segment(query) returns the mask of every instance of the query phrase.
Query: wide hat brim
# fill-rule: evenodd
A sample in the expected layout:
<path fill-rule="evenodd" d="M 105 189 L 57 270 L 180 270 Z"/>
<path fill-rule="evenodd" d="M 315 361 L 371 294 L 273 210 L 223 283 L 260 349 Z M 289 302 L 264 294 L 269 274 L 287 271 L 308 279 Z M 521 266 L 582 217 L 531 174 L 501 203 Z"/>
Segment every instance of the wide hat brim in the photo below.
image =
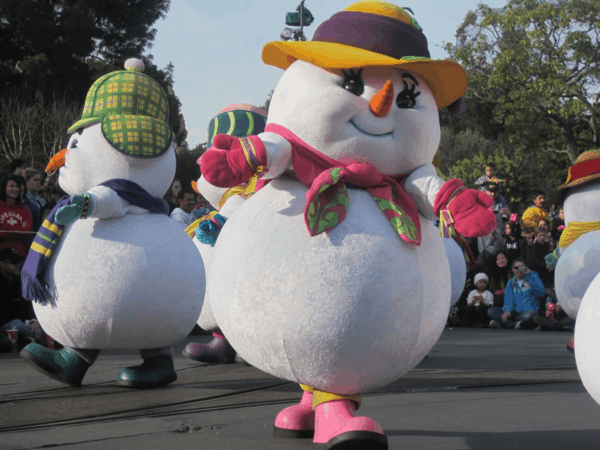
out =
<path fill-rule="evenodd" d="M 554 200 L 554 204 L 562 204 L 569 188 L 583 185 L 597 179 L 600 179 L 600 151 L 596 150 L 590 150 L 579 155 L 574 164 L 569 169 L 568 176 L 566 182 L 557 189 Z"/>
<path fill-rule="evenodd" d="M 264 63 L 286 70 L 296 60 L 301 60 L 325 69 L 342 69 L 376 67 L 384 67 L 401 68 L 419 76 L 426 81 L 436 101 L 438 108 L 447 107 L 464 95 L 467 87 L 467 74 L 463 67 L 450 60 L 432 60 L 428 58 L 408 59 L 397 59 L 386 55 L 355 47 L 338 43 L 317 41 L 291 42 L 282 42 L 274 41 L 263 46 L 262 59 Z"/>
<path fill-rule="evenodd" d="M 561 185 L 557 190 L 554 203 L 558 205 L 563 203 L 567 193 L 568 189 L 573 187 L 582 185 L 596 179 L 600 179 L 600 173 L 596 173 L 585 177 L 583 177 L 565 184 Z"/>

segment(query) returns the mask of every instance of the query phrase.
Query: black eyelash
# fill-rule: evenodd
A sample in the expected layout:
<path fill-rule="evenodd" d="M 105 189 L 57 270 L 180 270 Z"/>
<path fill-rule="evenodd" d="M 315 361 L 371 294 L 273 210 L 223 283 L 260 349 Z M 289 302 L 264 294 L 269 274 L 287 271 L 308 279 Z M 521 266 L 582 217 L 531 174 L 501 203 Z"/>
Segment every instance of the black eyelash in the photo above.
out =
<path fill-rule="evenodd" d="M 415 92 L 418 82 L 414 77 L 407 73 L 405 73 L 401 78 L 408 78 L 415 84 L 410 84 L 405 80 L 403 80 L 404 85 L 404 89 L 399 93 L 396 99 L 396 103 L 399 108 L 407 109 L 411 109 L 415 107 L 416 103 L 416 97 L 422 93 L 420 92 Z"/>
<path fill-rule="evenodd" d="M 346 71 L 342 70 L 344 76 L 343 87 L 354 95 L 359 96 L 364 93 L 364 83 L 362 79 L 362 73 L 363 69 L 362 68 L 355 72 L 354 69 L 349 69 L 350 73 L 346 73 Z"/>

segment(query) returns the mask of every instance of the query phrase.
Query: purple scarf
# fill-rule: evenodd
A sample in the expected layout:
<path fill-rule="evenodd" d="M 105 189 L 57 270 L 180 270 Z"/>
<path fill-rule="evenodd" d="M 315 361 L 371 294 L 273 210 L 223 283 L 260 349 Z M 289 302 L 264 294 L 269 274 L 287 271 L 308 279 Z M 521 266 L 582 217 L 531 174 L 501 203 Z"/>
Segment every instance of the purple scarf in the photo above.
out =
<path fill-rule="evenodd" d="M 32 244 L 22 270 L 22 294 L 25 299 L 46 305 L 49 294 L 47 283 L 42 279 L 53 252 L 60 240 L 66 226 L 56 223 L 55 214 L 61 207 L 69 205 L 71 201 L 71 196 L 65 196 L 58 201 L 40 228 Z M 112 179 L 100 184 L 115 191 L 119 197 L 133 205 L 146 209 L 151 213 L 163 214 L 168 215 L 169 210 L 168 205 L 165 201 L 150 194 L 139 185 L 131 181 L 123 179 Z"/>

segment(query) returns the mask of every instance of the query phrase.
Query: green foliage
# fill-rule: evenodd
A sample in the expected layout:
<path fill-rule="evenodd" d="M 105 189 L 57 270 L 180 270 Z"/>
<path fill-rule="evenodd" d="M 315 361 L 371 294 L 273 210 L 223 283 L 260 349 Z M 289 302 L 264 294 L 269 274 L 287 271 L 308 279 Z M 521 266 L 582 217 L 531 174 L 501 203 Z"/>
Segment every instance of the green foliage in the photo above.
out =
<path fill-rule="evenodd" d="M 259 107 L 263 109 L 267 112 L 268 114 L 268 112 L 272 97 L 274 91 L 272 89 L 269 93 L 264 105 L 263 105 Z"/>
<path fill-rule="evenodd" d="M 465 66 L 469 75 L 469 87 L 467 99 L 493 106 L 493 120 L 501 126 L 513 145 L 537 151 L 567 154 L 572 163 L 582 151 L 600 145 L 600 130 L 598 96 L 598 81 L 600 74 L 600 44 L 599 40 L 600 0 L 545 1 L 541 0 L 510 0 L 504 8 L 496 9 L 480 4 L 477 11 L 468 14 L 457 32 L 457 45 L 448 44 L 446 48 L 452 58 Z"/>
<path fill-rule="evenodd" d="M 136 57 L 144 60 L 147 73 L 161 84 L 168 96 L 171 126 L 179 144 L 185 140 L 187 133 L 180 109 L 181 104 L 173 90 L 173 64 L 159 70 L 153 63 L 151 55 L 144 56 L 144 52 L 151 48 L 156 31 L 152 26 L 157 20 L 166 16 L 171 0 L 0 0 L 0 94 L 3 106 L 10 105 L 11 109 L 2 113 L 29 119 L 39 111 L 54 113 L 52 129 L 56 136 L 42 140 L 31 138 L 32 133 L 5 135 L 10 130 L 26 130 L 27 123 L 17 124 L 14 120 L 0 123 L 0 140 L 4 145 L 1 149 L 3 158 L 12 159 L 16 153 L 44 167 L 46 158 L 64 138 L 67 127 L 73 123 L 72 111 L 77 109 L 80 116 L 87 90 L 100 75 L 116 70 L 122 70 L 126 59 Z M 67 115 L 57 111 L 57 98 L 66 109 Z M 17 98 L 21 104 L 8 101 L 6 96 Z M 22 113 L 29 109 L 29 114 Z"/>
<path fill-rule="evenodd" d="M 199 180 L 200 174 L 200 169 L 197 162 L 201 155 L 206 149 L 200 145 L 191 150 L 187 147 L 187 142 L 176 150 L 176 160 L 177 166 L 175 178 L 179 179 L 184 187 L 191 188 L 191 182 Z"/>

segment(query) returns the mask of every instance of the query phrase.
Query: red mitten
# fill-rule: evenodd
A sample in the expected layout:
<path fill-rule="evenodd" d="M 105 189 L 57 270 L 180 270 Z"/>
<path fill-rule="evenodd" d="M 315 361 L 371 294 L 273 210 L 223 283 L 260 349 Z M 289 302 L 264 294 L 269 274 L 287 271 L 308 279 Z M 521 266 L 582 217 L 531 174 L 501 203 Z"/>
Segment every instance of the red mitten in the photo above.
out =
<path fill-rule="evenodd" d="M 486 236 L 493 231 L 497 224 L 495 214 L 490 208 L 493 203 L 493 198 L 484 192 L 472 189 L 466 189 L 462 181 L 458 179 L 451 179 L 444 184 L 436 196 L 434 207 L 434 214 L 439 215 L 441 211 L 443 217 L 451 217 L 452 224 L 457 232 L 467 237 L 479 237 Z M 448 210 L 451 215 L 446 215 Z"/>
<path fill-rule="evenodd" d="M 223 134 L 219 134 L 214 137 L 213 145 L 197 160 L 201 167 L 201 173 L 210 184 L 219 187 L 234 187 L 249 180 L 252 175 L 261 171 L 267 163 L 267 156 L 264 144 L 258 136 L 250 136 L 240 138 Z"/>

